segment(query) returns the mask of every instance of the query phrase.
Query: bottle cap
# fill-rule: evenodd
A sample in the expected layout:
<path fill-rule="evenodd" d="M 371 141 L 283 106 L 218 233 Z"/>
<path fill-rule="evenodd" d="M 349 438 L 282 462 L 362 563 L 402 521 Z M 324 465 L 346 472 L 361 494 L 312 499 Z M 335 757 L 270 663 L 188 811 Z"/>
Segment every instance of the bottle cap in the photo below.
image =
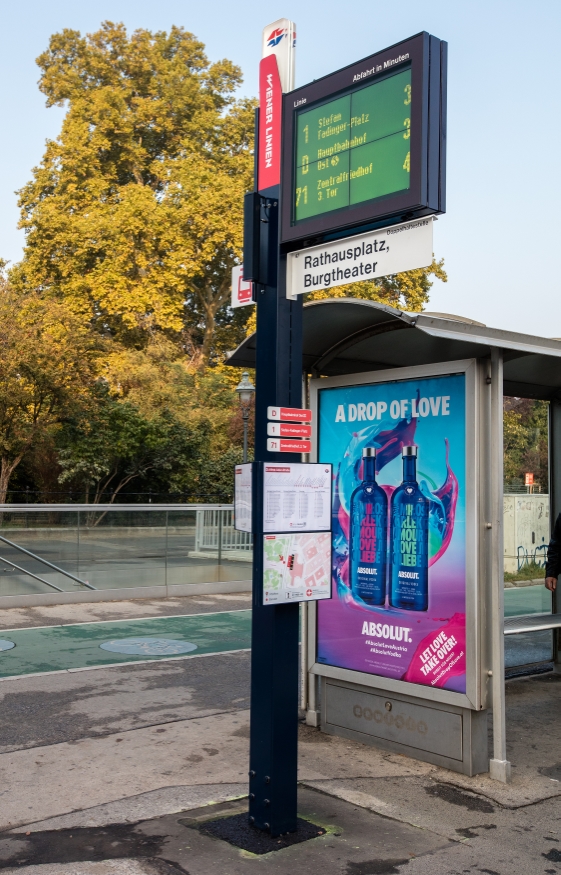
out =
<path fill-rule="evenodd" d="M 375 447 L 364 447 L 362 451 L 362 457 L 365 458 L 374 458 L 376 457 L 376 453 L 377 451 Z"/>
<path fill-rule="evenodd" d="M 417 446 L 404 446 L 402 449 L 402 457 L 417 457 Z"/>

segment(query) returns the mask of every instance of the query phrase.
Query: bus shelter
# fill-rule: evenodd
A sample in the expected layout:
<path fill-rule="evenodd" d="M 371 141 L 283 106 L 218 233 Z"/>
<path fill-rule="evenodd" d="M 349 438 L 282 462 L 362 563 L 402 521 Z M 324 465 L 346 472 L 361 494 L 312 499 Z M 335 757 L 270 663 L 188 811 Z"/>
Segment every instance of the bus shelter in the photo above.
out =
<path fill-rule="evenodd" d="M 496 329 L 461 317 L 437 313 L 410 313 L 365 300 L 338 298 L 305 303 L 303 321 L 304 404 L 314 411 L 313 461 L 333 461 L 336 474 L 333 535 L 334 589 L 332 601 L 304 606 L 303 655 L 307 684 L 303 702 L 309 723 L 330 732 L 373 744 L 470 775 L 488 771 L 494 779 L 508 783 L 511 771 L 506 749 L 504 635 L 543 630 L 557 630 L 561 625 L 554 598 L 551 613 L 509 619 L 505 628 L 503 558 L 503 396 L 511 396 L 549 401 L 550 499 L 552 521 L 561 511 L 561 341 Z M 351 563 L 354 543 L 349 516 L 350 491 L 360 480 L 366 445 L 377 447 L 379 465 L 396 472 L 406 444 L 419 446 L 419 469 L 431 453 L 438 453 L 447 478 L 441 483 L 427 473 L 417 475 L 430 507 L 430 553 L 426 568 L 408 575 L 425 574 L 428 580 L 428 606 L 396 602 L 391 568 L 387 596 L 381 601 L 355 587 Z M 231 366 L 255 367 L 256 335 L 251 335 L 227 359 Z M 487 728 L 489 712 L 493 721 L 493 752 L 488 759 Z M 554 641 L 554 668 L 559 672 L 560 658 Z M 396 486 L 385 487 L 390 503 Z"/>

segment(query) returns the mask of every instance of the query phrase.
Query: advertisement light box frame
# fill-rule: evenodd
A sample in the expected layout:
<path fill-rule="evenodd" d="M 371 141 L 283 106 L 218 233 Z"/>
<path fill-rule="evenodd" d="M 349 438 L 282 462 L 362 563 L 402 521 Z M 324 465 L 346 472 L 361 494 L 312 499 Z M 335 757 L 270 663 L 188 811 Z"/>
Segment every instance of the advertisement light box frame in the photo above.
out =
<path fill-rule="evenodd" d="M 484 638 L 482 596 L 480 590 L 479 544 L 480 514 L 484 514 L 479 502 L 480 473 L 470 476 L 469 472 L 480 472 L 479 431 L 481 397 L 479 385 L 483 378 L 481 369 L 476 360 L 471 359 L 437 364 L 394 369 L 310 380 L 310 399 L 315 422 L 311 459 L 317 462 L 320 422 L 320 393 L 333 389 L 380 383 L 388 383 L 423 379 L 459 374 L 465 374 L 465 569 L 466 577 L 465 596 L 466 626 L 466 693 L 458 692 L 323 663 L 317 662 L 318 634 L 317 624 L 318 614 L 315 606 L 309 608 L 308 639 L 308 670 L 317 675 L 381 690 L 476 710 L 486 707 L 486 688 L 481 681 L 482 650 Z M 337 599 L 336 587 L 332 581 L 332 598 Z"/>
<path fill-rule="evenodd" d="M 392 220 L 402 221 L 445 212 L 445 159 L 447 44 L 425 32 L 415 36 L 284 95 L 283 100 L 283 131 L 281 199 L 281 242 L 290 244 L 308 238 L 315 243 L 357 232 Z M 411 70 L 410 147 L 410 184 L 408 189 L 296 221 L 294 211 L 296 180 L 296 128 L 299 114 L 359 91 L 407 69 Z"/>

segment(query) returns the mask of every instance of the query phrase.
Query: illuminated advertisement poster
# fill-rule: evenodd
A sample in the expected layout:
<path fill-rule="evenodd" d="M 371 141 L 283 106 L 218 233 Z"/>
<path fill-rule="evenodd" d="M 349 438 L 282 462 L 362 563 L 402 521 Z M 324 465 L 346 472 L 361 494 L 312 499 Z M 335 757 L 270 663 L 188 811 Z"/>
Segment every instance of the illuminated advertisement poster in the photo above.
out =
<path fill-rule="evenodd" d="M 318 461 L 333 464 L 332 600 L 318 603 L 318 662 L 388 678 L 466 693 L 466 377 L 460 374 L 318 389 Z"/>

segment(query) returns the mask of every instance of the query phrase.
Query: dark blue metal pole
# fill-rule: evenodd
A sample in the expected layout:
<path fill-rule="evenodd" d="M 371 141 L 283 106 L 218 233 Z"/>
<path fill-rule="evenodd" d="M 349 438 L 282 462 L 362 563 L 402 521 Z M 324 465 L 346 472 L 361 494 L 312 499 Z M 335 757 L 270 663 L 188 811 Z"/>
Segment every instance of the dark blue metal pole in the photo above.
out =
<path fill-rule="evenodd" d="M 297 759 L 299 604 L 263 606 L 263 506 L 262 465 L 255 465 L 253 506 L 254 510 L 253 594 L 251 675 L 250 778 L 250 822 L 274 836 L 297 830 Z M 267 406 L 302 407 L 302 300 L 294 302 L 286 300 L 286 256 L 280 252 L 278 227 L 279 191 L 271 188 L 266 200 L 269 205 L 261 209 L 261 252 L 268 257 L 267 285 L 257 286 L 256 395 L 255 420 L 255 459 L 258 463 L 300 461 L 300 455 L 267 453 Z"/>

